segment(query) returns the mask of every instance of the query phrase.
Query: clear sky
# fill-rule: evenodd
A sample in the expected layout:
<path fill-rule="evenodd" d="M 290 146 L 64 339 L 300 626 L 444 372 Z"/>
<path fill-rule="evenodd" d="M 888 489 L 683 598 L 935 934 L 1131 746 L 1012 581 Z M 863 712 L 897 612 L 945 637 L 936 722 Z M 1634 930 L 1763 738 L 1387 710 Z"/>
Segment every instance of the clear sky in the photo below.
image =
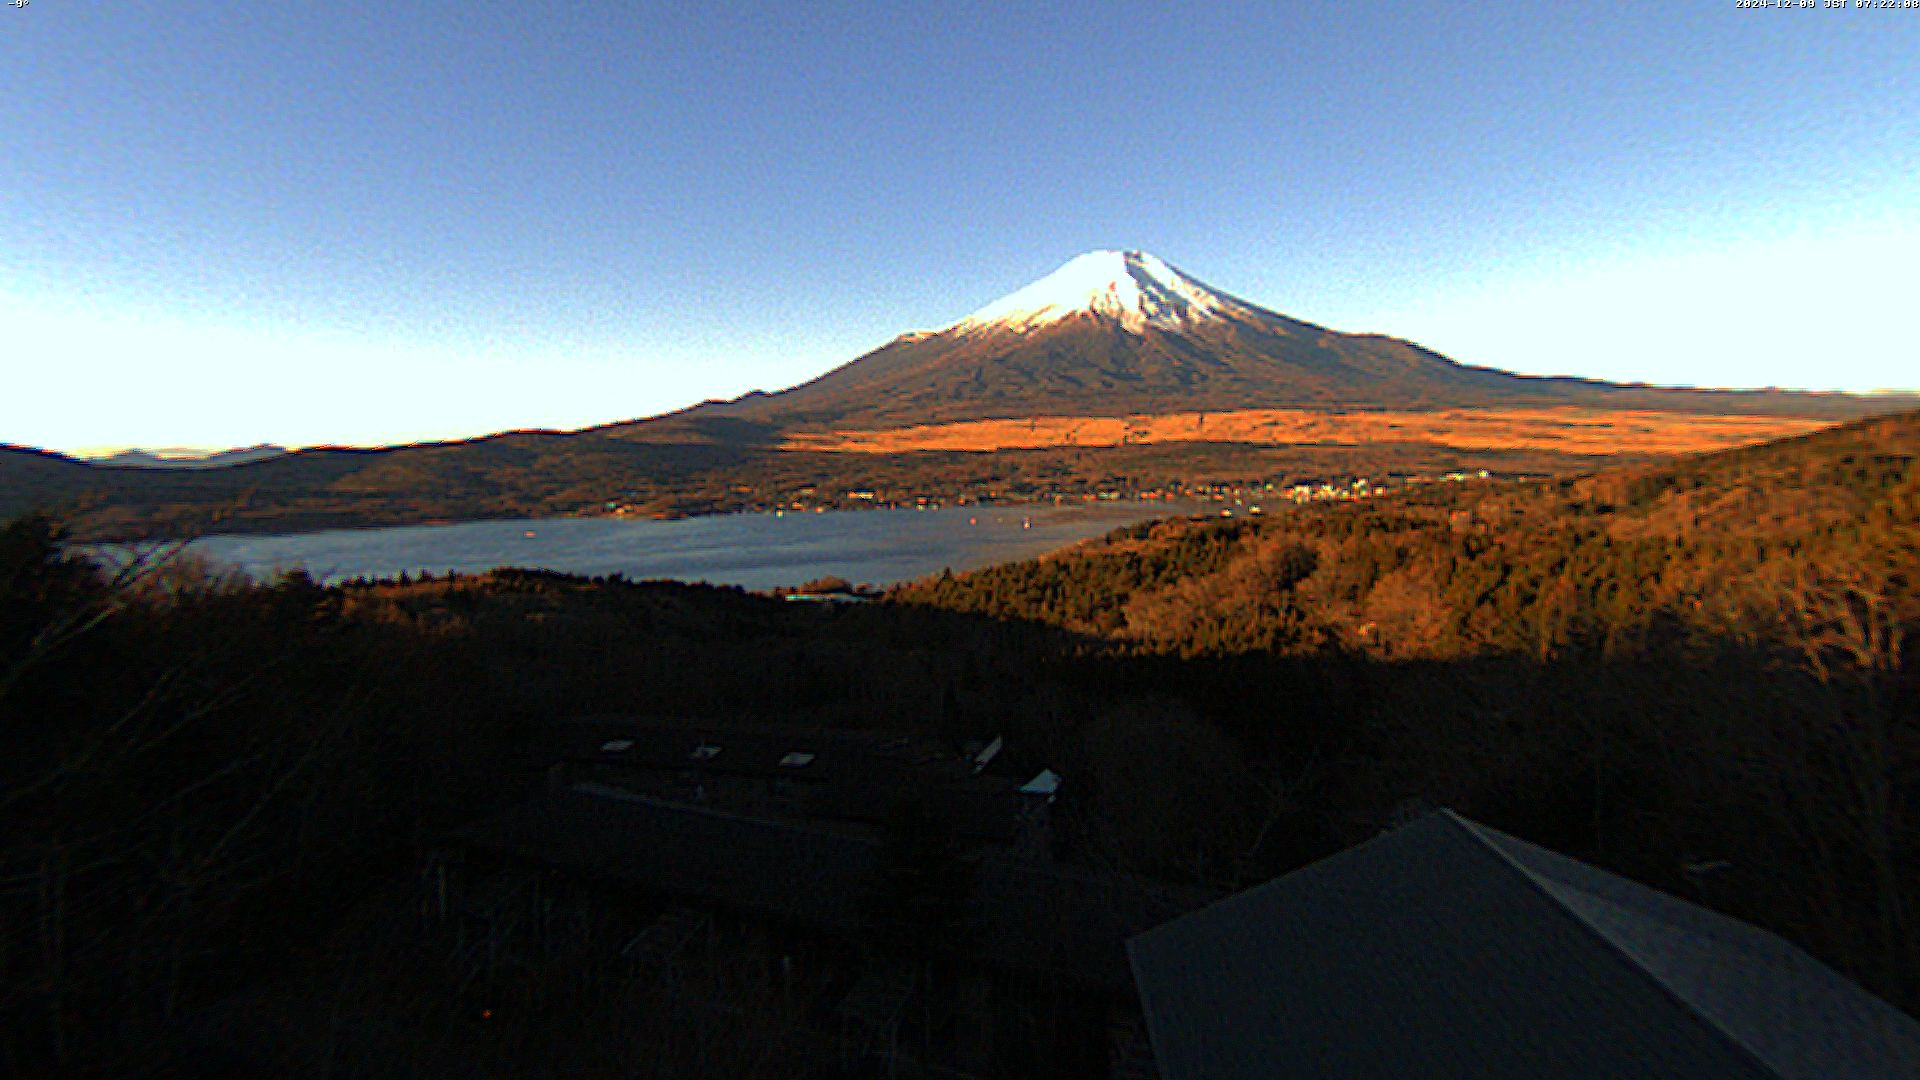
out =
<path fill-rule="evenodd" d="M 1597 4 L 1366 3 L 927 5 L 486 2 L 211 4 L 33 0 L 0 11 L 0 440 L 55 448 L 390 442 L 608 422 L 807 379 L 909 329 L 943 326 L 1092 248 L 1144 248 L 1219 288 L 1310 322 L 1411 338 L 1467 363 L 1664 384 L 1869 388 L 1920 386 L 1920 10 L 1738 10 L 1733 0 Z"/>

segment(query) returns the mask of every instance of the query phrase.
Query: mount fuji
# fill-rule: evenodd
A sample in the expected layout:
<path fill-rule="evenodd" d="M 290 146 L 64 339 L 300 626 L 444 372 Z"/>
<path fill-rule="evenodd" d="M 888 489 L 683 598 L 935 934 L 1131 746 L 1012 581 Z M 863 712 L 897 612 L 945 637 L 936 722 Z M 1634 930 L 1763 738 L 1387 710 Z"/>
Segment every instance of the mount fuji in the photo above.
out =
<path fill-rule="evenodd" d="M 787 390 L 698 407 L 693 413 L 736 417 L 791 431 L 1057 416 L 1108 416 L 1258 409 L 1412 409 L 1585 407 L 1725 414 L 1853 415 L 1868 410 L 1863 400 L 1840 395 L 1676 389 L 1619 385 L 1582 379 L 1533 377 L 1461 364 L 1413 343 L 1383 335 L 1341 333 L 1267 309 L 1209 285 L 1148 252 L 1102 250 L 1076 257 L 1051 274 L 940 330 L 908 333 L 824 375 Z"/>

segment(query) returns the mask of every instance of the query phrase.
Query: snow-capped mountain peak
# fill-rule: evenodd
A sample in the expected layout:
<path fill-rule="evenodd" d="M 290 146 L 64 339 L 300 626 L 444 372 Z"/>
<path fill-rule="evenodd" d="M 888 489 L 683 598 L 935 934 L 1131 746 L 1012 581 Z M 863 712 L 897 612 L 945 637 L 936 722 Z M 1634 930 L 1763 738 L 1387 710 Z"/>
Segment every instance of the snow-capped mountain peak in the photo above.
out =
<path fill-rule="evenodd" d="M 1252 315 L 1257 309 L 1209 287 L 1150 254 L 1140 251 L 1102 251 L 1080 255 L 1049 275 L 975 312 L 950 329 L 968 331 L 996 328 L 1024 331 L 1086 313 L 1115 318 L 1124 328 L 1137 333 L 1151 325 L 1160 329 L 1176 329 L 1199 322 Z"/>

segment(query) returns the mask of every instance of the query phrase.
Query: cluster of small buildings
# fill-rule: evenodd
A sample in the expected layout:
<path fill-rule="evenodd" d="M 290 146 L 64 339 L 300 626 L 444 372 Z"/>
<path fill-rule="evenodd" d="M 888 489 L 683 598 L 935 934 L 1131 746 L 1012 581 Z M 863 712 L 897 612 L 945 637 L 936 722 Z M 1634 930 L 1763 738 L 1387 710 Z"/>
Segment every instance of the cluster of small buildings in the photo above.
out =
<path fill-rule="evenodd" d="M 999 739 L 965 747 L 909 736 L 608 717 L 560 724 L 553 737 L 544 795 L 446 835 L 424 868 L 429 911 L 455 935 L 474 982 L 538 965 L 555 950 L 577 954 L 590 927 L 611 963 L 672 993 L 692 1024 L 710 1023 L 717 1038 L 740 1005 L 713 988 L 755 985 L 791 998 L 781 1050 L 795 1074 L 865 1068 L 878 1075 L 1149 1077 L 1155 1075 L 1125 949 L 1126 938 L 1213 900 L 1213 894 L 1062 864 L 1052 822 L 1064 780 L 1045 766 L 1022 761 Z M 889 884 L 928 870 L 902 851 L 902 808 L 938 828 L 938 847 L 963 885 L 943 915 L 918 921 L 902 912 Z"/>
<path fill-rule="evenodd" d="M 1323 482 L 1318 484 L 1296 483 L 1287 492 L 1287 497 L 1296 503 L 1320 501 L 1351 501 L 1384 496 L 1391 490 L 1384 486 L 1376 486 L 1367 478 L 1356 478 L 1345 483 Z"/>
<path fill-rule="evenodd" d="M 545 795 L 447 835 L 426 866 L 427 908 L 457 936 L 478 980 L 587 932 L 628 976 L 672 991 L 694 1025 L 706 1016 L 720 1032 L 739 1012 L 713 989 L 750 983 L 779 991 L 785 1075 L 1164 1078 L 1168 1080 L 1661 1077 L 1904 1080 L 1920 1077 L 1920 1025 L 1774 936 L 1440 810 L 1270 883 L 1227 897 L 1071 865 L 1053 824 L 1072 779 L 1023 759 L 1001 739 L 959 747 L 919 737 L 608 717 L 563 724 L 553 736 Z M 940 851 L 961 883 L 937 916 L 905 923 L 885 905 L 889 882 L 945 880 L 914 857 L 896 825 L 903 805 L 938 825 Z"/>
<path fill-rule="evenodd" d="M 943 494 L 901 493 L 874 488 L 852 488 L 824 491 L 815 486 L 801 486 L 785 493 L 764 495 L 747 485 L 731 488 L 726 507 L 733 510 L 760 510 L 780 515 L 869 508 L 934 510 L 946 507 L 1087 503 L 1121 500 L 1227 502 L 1239 504 L 1265 495 L 1300 503 L 1320 501 L 1351 501 L 1385 496 L 1395 489 L 1367 478 L 1288 483 L 1283 480 L 1241 483 L 1184 483 L 1176 481 L 1155 487 L 1135 486 L 1126 482 L 1069 489 L 981 484 L 971 489 Z M 1453 471 L 1437 476 L 1407 476 L 1401 481 L 1407 485 L 1441 482 L 1459 483 L 1493 478 L 1489 469 Z M 592 512 L 631 517 L 648 511 L 629 499 L 607 500 Z"/>

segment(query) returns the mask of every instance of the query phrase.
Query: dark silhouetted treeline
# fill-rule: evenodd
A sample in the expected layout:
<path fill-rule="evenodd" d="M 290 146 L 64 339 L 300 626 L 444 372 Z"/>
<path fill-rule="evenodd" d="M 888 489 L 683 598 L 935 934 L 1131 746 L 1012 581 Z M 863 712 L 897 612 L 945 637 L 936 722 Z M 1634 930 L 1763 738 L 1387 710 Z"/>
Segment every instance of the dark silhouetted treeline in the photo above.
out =
<path fill-rule="evenodd" d="M 66 552 L 57 524 L 25 517 L 0 528 L 0 727 L 9 741 L 0 775 L 0 1072 L 116 1075 L 140 1066 L 154 1047 L 188 1047 L 207 1012 L 251 986 L 302 976 L 319 980 L 313 1016 L 365 1004 L 366 993 L 395 994 L 387 1053 L 420 1048 L 415 1067 L 435 1073 L 438 1053 L 512 1051 L 488 1067 L 516 1076 L 569 1056 L 549 1041 L 592 1022 L 527 1010 L 512 1024 L 469 1031 L 456 977 L 421 968 L 423 944 L 391 939 L 424 843 L 440 831 L 538 791 L 553 751 L 540 732 L 556 720 L 600 712 L 971 735 L 1097 711 L 1031 682 L 1040 631 L 899 608 L 799 604 L 706 586 L 577 579 L 532 570 L 319 587 L 301 573 L 254 585 L 167 551 L 116 575 Z M 312 974 L 372 930 L 401 967 L 361 966 L 355 980 Z M 583 1000 L 552 986 L 552 1009 Z M 590 1051 L 615 1059 L 634 1051 L 609 1044 Z M 688 1062 L 728 1060 L 691 1047 Z M 606 1036 L 634 1028 L 607 1016 Z"/>

